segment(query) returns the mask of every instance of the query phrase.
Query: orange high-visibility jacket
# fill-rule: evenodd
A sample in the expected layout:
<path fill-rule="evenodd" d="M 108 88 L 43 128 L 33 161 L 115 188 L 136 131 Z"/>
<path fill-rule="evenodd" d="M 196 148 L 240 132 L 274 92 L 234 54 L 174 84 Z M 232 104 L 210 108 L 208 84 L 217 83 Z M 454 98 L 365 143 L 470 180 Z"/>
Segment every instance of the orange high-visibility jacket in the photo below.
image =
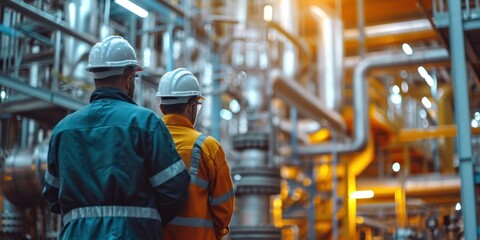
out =
<path fill-rule="evenodd" d="M 174 114 L 166 114 L 163 119 L 172 136 L 177 149 L 191 175 L 191 181 L 188 199 L 183 210 L 164 228 L 164 240 L 192 240 L 196 239 L 201 240 L 220 239 L 229 232 L 229 224 L 234 211 L 234 195 L 233 184 L 228 164 L 223 150 L 221 146 L 214 138 L 196 131 L 188 119 L 180 115 Z"/>

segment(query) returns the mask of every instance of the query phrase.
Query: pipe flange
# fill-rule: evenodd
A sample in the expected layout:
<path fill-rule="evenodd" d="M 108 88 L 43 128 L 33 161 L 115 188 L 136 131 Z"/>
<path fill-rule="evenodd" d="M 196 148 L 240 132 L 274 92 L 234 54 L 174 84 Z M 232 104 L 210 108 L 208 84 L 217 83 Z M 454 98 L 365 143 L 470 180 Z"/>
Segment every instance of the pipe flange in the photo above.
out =
<path fill-rule="evenodd" d="M 238 167 L 232 169 L 232 174 L 234 182 L 235 188 L 235 192 L 237 195 L 246 194 L 278 194 L 280 191 L 281 179 L 280 172 L 279 168 L 261 167 L 256 168 L 246 167 Z"/>
<path fill-rule="evenodd" d="M 281 229 L 276 228 L 271 225 L 260 225 L 258 226 L 231 226 L 230 231 L 228 238 L 234 240 L 248 240 L 252 239 L 267 240 L 281 240 L 282 236 Z"/>
<path fill-rule="evenodd" d="M 232 144 L 234 149 L 238 150 L 242 150 L 252 148 L 266 150 L 268 150 L 269 144 L 269 134 L 265 133 L 257 132 L 246 132 L 248 133 L 240 134 L 236 135 L 232 137 Z"/>

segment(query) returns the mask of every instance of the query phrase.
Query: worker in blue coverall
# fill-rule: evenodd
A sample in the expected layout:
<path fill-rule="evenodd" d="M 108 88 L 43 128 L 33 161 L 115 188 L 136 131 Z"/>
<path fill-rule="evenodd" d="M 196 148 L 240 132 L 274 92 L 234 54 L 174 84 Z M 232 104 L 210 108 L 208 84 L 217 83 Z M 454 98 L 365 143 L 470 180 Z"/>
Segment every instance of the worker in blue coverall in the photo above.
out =
<path fill-rule="evenodd" d="M 136 73 L 144 69 L 137 60 L 135 51 L 127 41 L 118 36 L 110 36 L 93 46 L 89 54 L 87 71 L 92 72 L 96 87 L 90 98 L 90 104 L 67 116 L 54 129 L 49 143 L 48 162 L 43 193 L 50 211 L 63 215 L 63 226 L 59 239 L 162 239 L 162 226 L 166 225 L 182 208 L 188 195 L 190 176 L 174 145 L 171 135 L 163 122 L 154 112 L 139 106 L 132 100 L 135 87 Z"/>

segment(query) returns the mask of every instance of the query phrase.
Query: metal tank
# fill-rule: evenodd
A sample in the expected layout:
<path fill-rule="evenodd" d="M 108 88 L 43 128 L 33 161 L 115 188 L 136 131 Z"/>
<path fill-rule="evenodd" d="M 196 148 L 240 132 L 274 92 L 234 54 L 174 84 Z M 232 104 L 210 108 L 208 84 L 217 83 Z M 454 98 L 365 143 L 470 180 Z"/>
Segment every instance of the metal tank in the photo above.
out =
<path fill-rule="evenodd" d="M 13 149 L 11 153 L 6 158 L 1 173 L 0 183 L 3 194 L 11 203 L 20 208 L 25 208 L 39 206 L 43 204 L 41 193 L 46 166 L 48 150 L 48 142 L 43 142 L 35 147 L 27 148 L 19 148 Z"/>

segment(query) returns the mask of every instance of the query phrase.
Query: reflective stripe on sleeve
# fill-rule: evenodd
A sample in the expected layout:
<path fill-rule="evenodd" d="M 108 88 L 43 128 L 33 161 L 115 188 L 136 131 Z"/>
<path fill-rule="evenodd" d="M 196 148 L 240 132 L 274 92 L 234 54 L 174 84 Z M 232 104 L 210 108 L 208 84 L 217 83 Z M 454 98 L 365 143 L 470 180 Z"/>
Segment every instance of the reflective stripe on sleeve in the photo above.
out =
<path fill-rule="evenodd" d="M 208 188 L 209 182 L 206 180 L 197 176 L 195 176 L 191 175 L 191 184 L 194 184 L 206 190 Z"/>
<path fill-rule="evenodd" d="M 179 160 L 167 168 L 153 176 L 149 180 L 153 188 L 157 187 L 175 176 L 186 169 L 186 167 L 183 161 L 184 160 Z"/>
<path fill-rule="evenodd" d="M 200 134 L 195 141 L 192 153 L 190 168 L 190 173 L 192 176 L 196 176 L 198 172 L 198 170 L 201 154 L 201 147 L 203 143 L 207 136 L 208 135 L 202 134 Z"/>
<path fill-rule="evenodd" d="M 217 206 L 221 204 L 229 199 L 233 196 L 234 196 L 234 192 L 233 189 L 231 190 L 225 194 L 222 195 L 218 197 L 209 197 L 209 204 L 215 206 Z"/>
<path fill-rule="evenodd" d="M 155 208 L 151 208 L 128 206 L 95 206 L 91 207 L 86 207 L 73 209 L 63 216 L 63 223 L 66 224 L 71 221 L 82 218 L 91 218 L 114 217 L 121 217 L 140 218 L 151 219 L 161 221 L 160 216 L 158 212 Z"/>
<path fill-rule="evenodd" d="M 59 179 L 51 174 L 48 169 L 47 169 L 45 173 L 45 181 L 51 186 L 55 188 L 59 188 Z"/>
<path fill-rule="evenodd" d="M 181 217 L 176 217 L 173 219 L 167 224 L 172 225 L 182 226 L 193 227 L 198 227 L 213 228 L 213 223 L 211 220 L 199 218 Z"/>

